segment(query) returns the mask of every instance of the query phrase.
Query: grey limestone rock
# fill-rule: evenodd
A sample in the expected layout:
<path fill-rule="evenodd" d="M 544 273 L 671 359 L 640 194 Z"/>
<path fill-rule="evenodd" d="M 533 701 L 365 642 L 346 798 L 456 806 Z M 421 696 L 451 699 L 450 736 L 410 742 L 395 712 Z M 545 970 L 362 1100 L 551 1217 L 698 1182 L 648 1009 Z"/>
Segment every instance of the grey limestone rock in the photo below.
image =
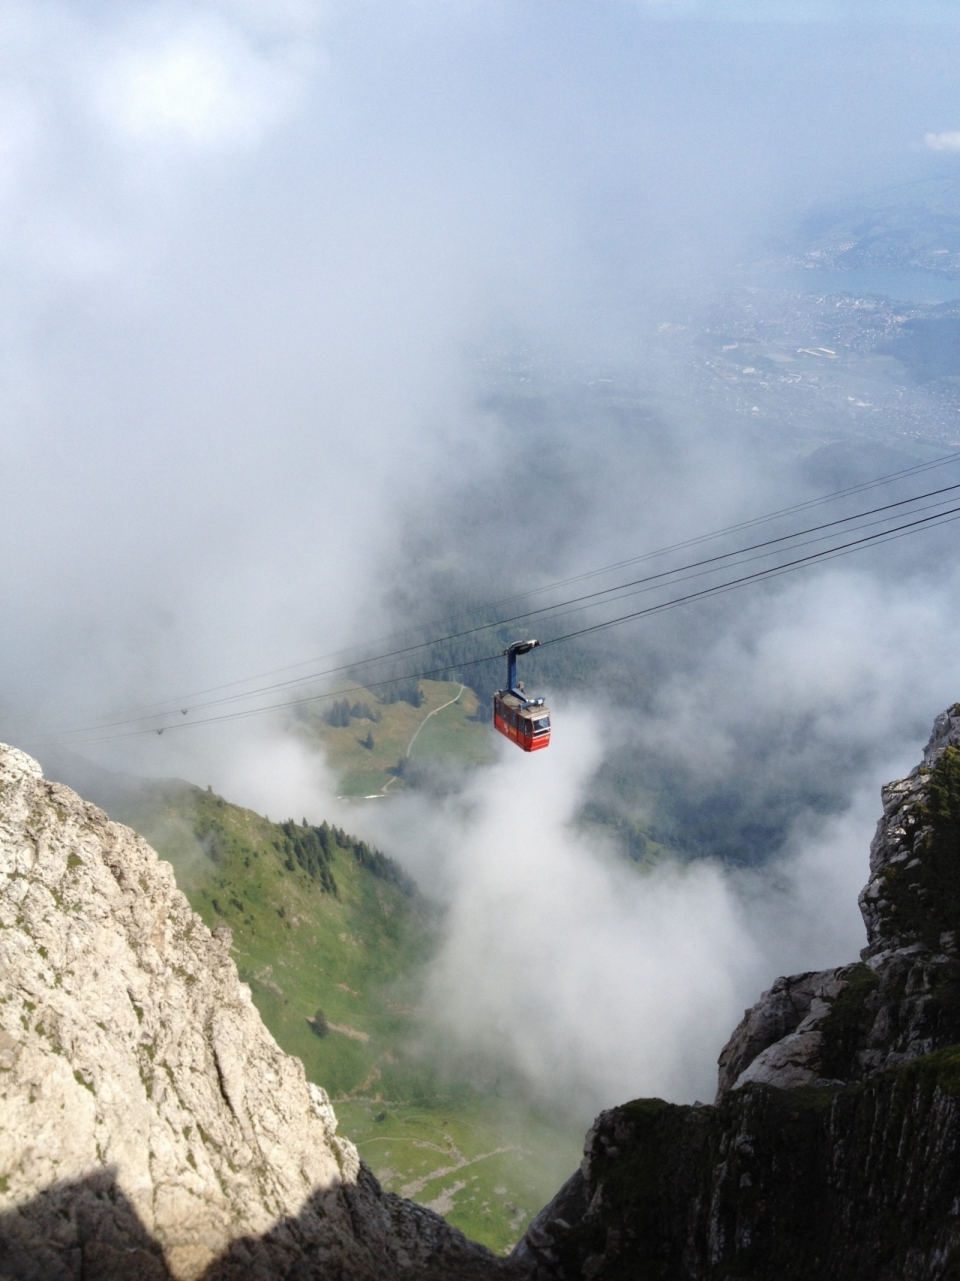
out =
<path fill-rule="evenodd" d="M 192 1278 L 377 1278 L 399 1276 L 489 1276 L 500 1268 L 493 1256 L 425 1209 L 383 1193 L 351 1143 L 338 1136 L 335 1113 L 324 1091 L 306 1080 L 300 1061 L 281 1052 L 260 1018 L 230 956 L 229 930 L 208 931 L 176 886 L 172 870 L 137 836 L 60 784 L 45 782 L 35 761 L 13 748 L 0 746 L 0 1273 L 18 1281 Z"/>
<path fill-rule="evenodd" d="M 870 848 L 870 879 L 858 899 L 869 939 L 859 964 L 778 979 L 746 1015 L 719 1056 L 719 1095 L 751 1082 L 786 1087 L 860 1079 L 960 1040 L 960 962 L 957 945 L 960 912 L 960 848 L 950 826 L 950 768 L 960 742 L 960 708 L 954 707 L 937 717 L 921 763 L 907 776 L 882 788 L 883 812 Z"/>
<path fill-rule="evenodd" d="M 957 923 L 952 915 L 954 885 L 943 883 L 957 875 L 957 869 L 933 866 L 929 848 L 935 816 L 931 811 L 931 785 L 938 767 L 943 771 L 947 752 L 960 746 L 960 705 L 955 705 L 936 718 L 922 761 L 906 778 L 892 782 L 881 789 L 883 810 L 870 851 L 870 878 L 858 900 L 867 929 L 868 945 L 863 954 L 865 959 L 882 958 L 885 953 L 904 949 L 913 944 L 924 944 L 929 951 L 957 956 Z M 928 884 L 932 872 L 935 884 Z M 930 932 L 933 925 L 943 927 Z"/>
<path fill-rule="evenodd" d="M 719 1060 L 719 1093 L 723 1092 L 740 1082 L 744 1074 L 753 1069 L 754 1073 L 749 1079 L 758 1079 L 760 1063 L 774 1071 L 791 1071 L 797 1083 L 814 1080 L 818 1072 L 810 1065 L 818 1053 L 820 1036 L 815 1027 L 824 1008 L 823 988 L 836 986 L 836 969 L 778 978 L 770 990 L 762 994 L 757 1004 L 745 1012 L 743 1019 L 722 1051 Z M 789 1047 L 778 1056 L 773 1053 L 780 1044 Z"/>

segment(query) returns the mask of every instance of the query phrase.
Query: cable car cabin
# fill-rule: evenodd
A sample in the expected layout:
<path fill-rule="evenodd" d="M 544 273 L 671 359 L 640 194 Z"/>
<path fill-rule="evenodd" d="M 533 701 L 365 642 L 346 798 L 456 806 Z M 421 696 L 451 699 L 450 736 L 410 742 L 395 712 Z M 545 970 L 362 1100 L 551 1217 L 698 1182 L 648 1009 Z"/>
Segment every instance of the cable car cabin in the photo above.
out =
<path fill-rule="evenodd" d="M 493 701 L 494 723 L 495 729 L 516 744 L 524 751 L 531 752 L 545 748 L 549 745 L 551 724 L 549 709 L 545 707 L 543 699 L 529 699 L 524 691 L 523 685 L 517 681 L 516 659 L 518 654 L 525 654 L 541 644 L 536 639 L 512 644 L 504 652 L 507 662 L 507 686 L 495 693 Z"/>
<path fill-rule="evenodd" d="M 550 740 L 550 713 L 541 699 L 529 704 L 523 696 L 509 690 L 501 690 L 496 693 L 493 700 L 494 726 L 498 731 L 525 751 L 530 752 L 546 748 Z"/>

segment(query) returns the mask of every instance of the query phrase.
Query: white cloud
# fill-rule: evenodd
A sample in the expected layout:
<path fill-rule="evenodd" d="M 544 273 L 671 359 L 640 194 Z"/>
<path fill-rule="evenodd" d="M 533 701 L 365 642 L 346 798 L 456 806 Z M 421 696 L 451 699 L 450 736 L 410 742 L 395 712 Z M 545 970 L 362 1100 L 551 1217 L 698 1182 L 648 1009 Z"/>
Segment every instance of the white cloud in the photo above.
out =
<path fill-rule="evenodd" d="M 554 702 L 556 732 L 549 752 L 528 758 L 504 746 L 500 763 L 474 780 L 465 794 L 441 807 L 415 794 L 398 795 L 387 807 L 352 811 L 348 821 L 403 858 L 420 882 L 449 901 L 444 943 L 432 965 L 425 1004 L 427 1041 L 438 1035 L 461 1072 L 519 1074 L 545 1101 L 583 1115 L 626 1098 L 654 1095 L 680 1101 L 714 1096 L 717 1055 L 742 1012 L 778 974 L 855 960 L 864 937 L 855 898 L 867 875 L 869 837 L 879 811 L 875 783 L 864 791 L 847 814 L 798 837 L 790 855 L 765 871 L 737 872 L 705 860 L 686 865 L 669 860 L 643 874 L 571 824 L 598 760 L 601 740 L 592 714 Z"/>
<path fill-rule="evenodd" d="M 35 145 L 39 130 L 36 110 L 26 95 L 18 94 L 8 86 L 7 90 L 0 98 L 0 203 L 15 192 L 22 178 L 22 172 L 29 164 L 31 151 Z"/>
<path fill-rule="evenodd" d="M 243 724 L 221 728 L 212 752 L 209 741 L 198 743 L 183 738 L 175 750 L 176 769 L 186 776 L 211 785 L 214 790 L 231 798 L 241 797 L 246 806 L 277 821 L 306 819 L 317 824 L 330 814 L 336 782 L 321 756 L 309 750 L 272 721 L 266 725 Z"/>
<path fill-rule="evenodd" d="M 296 94 L 299 56 L 288 50 L 265 55 L 238 31 L 210 22 L 195 22 L 176 31 L 143 33 L 134 43 L 118 50 L 96 76 L 95 95 L 100 114 L 120 137 L 138 142 L 174 142 L 202 149 L 254 143 L 286 112 Z"/>
<path fill-rule="evenodd" d="M 761 732 L 769 745 L 771 731 L 792 723 L 800 708 L 804 730 L 776 739 L 777 769 L 795 775 L 829 753 L 864 760 L 876 754 L 879 745 L 900 740 L 919 721 L 921 729 L 949 698 L 960 676 L 952 638 L 957 623 L 956 584 L 945 580 L 939 592 L 922 582 L 886 581 L 850 564 L 786 583 L 774 602 L 759 595 L 745 600 L 739 629 L 726 631 L 701 658 L 696 672 L 679 672 L 659 689 L 655 714 L 637 724 L 634 733 L 650 753 L 677 764 L 694 761 L 700 779 L 728 778 Z"/>
<path fill-rule="evenodd" d="M 555 729 L 550 751 L 528 759 L 506 746 L 502 761 L 441 807 L 412 792 L 340 819 L 404 860 L 419 882 L 450 903 L 445 941 L 432 969 L 426 1008 L 431 1029 L 453 1051 L 458 1070 L 514 1071 L 554 1105 L 586 1112 L 628 1097 L 656 1095 L 680 1101 L 713 1096 L 716 1056 L 743 1012 L 778 975 L 851 963 L 865 942 L 856 896 L 867 878 L 869 842 L 880 814 L 879 783 L 905 774 L 917 760 L 928 719 L 948 701 L 959 672 L 951 648 L 956 613 L 951 593 L 879 582 L 847 568 L 792 587 L 744 612 L 745 637 L 729 634 L 702 654 L 699 670 L 666 681 L 659 715 L 631 714 L 652 758 L 656 753 L 736 796 L 765 768 L 769 803 L 776 808 L 776 787 L 815 790 L 826 760 L 845 773 L 847 804 L 827 820 L 805 805 L 792 821 L 782 854 L 759 868 L 731 869 L 713 861 L 666 862 L 641 874 L 570 823 L 590 787 L 602 742 L 594 718 L 551 697 Z M 750 750 L 759 737 L 769 749 L 762 763 Z"/>
<path fill-rule="evenodd" d="M 383 828 L 388 849 L 407 825 L 410 843 L 405 860 L 425 884 L 450 896 L 445 941 L 431 968 L 426 1001 L 428 1039 L 437 1032 L 464 1072 L 517 1072 L 545 1098 L 585 1114 L 623 1098 L 654 1094 L 677 1099 L 713 1095 L 713 1059 L 735 1019 L 757 959 L 738 919 L 738 905 L 722 869 L 706 862 L 687 867 L 669 863 L 644 876 L 570 825 L 599 756 L 600 738 L 591 716 L 568 706 L 558 718 L 551 750 L 530 758 L 504 747 L 501 761 L 444 810 L 414 795 L 399 797 L 384 811 L 367 811 L 353 820 Z"/>
<path fill-rule="evenodd" d="M 928 132 L 925 136 L 925 144 L 929 149 L 937 151 L 960 151 L 960 131 L 949 131 L 938 133 Z"/>

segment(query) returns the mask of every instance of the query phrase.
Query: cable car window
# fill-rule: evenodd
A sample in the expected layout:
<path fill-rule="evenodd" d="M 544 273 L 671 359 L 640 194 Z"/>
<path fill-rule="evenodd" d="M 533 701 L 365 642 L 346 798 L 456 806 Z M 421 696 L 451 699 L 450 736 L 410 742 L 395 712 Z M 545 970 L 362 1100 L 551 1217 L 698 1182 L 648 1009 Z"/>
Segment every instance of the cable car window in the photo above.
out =
<path fill-rule="evenodd" d="M 533 722 L 533 728 L 536 730 L 543 730 L 548 728 L 550 723 L 549 721 L 549 717 L 541 717 Z"/>

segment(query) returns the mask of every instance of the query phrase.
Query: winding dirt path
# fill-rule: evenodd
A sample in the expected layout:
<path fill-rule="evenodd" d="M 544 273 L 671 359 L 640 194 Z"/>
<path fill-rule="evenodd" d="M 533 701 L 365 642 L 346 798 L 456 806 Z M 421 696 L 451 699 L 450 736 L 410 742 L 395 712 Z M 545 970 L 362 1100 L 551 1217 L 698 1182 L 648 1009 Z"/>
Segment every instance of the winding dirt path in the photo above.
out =
<path fill-rule="evenodd" d="M 458 694 L 447 702 L 427 714 L 414 733 L 408 745 L 405 755 L 406 759 L 410 758 L 412 748 L 419 734 L 429 719 L 448 707 L 458 702 L 467 686 L 461 684 Z"/>
<path fill-rule="evenodd" d="M 409 759 L 413 745 L 421 731 L 429 719 L 448 707 L 458 702 L 466 688 L 462 683 L 456 696 L 427 714 L 419 724 L 408 744 L 405 754 L 404 759 Z M 381 789 L 381 794 L 386 794 L 390 786 L 396 781 L 395 777 L 388 780 Z"/>

